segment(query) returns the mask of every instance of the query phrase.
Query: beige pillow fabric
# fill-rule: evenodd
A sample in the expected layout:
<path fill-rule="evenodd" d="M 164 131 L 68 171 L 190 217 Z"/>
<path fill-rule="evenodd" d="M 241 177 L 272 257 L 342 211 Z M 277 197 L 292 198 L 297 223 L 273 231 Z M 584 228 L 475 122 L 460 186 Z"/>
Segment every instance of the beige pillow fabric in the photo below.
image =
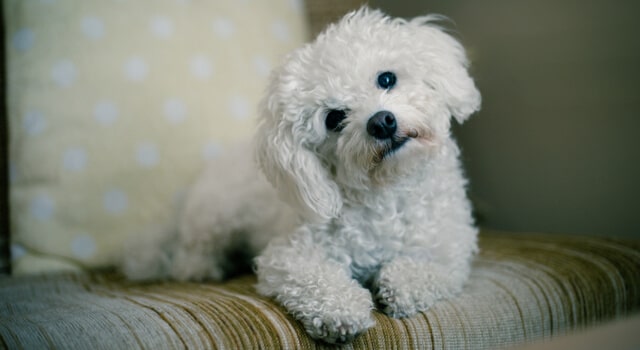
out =
<path fill-rule="evenodd" d="M 19 274 L 107 265 L 126 237 L 144 232 L 160 225 L 177 212 L 176 206 L 188 185 L 205 161 L 213 159 L 233 142 L 251 135 L 258 102 L 270 70 L 284 55 L 302 43 L 306 32 L 300 1 L 280 0 L 258 1 L 136 0 L 6 0 L 4 4 L 7 37 L 10 146 L 13 273 Z"/>

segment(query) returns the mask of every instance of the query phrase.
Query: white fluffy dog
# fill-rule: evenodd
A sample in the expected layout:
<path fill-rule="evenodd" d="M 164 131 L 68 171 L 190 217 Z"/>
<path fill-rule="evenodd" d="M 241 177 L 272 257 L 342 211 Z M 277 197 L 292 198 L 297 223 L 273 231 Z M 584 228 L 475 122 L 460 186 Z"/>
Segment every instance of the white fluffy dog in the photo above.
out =
<path fill-rule="evenodd" d="M 245 147 L 212 165 L 195 184 L 175 229 L 168 230 L 163 240 L 142 243 L 125 259 L 123 269 L 132 278 L 220 279 L 238 267 L 229 252 L 243 251 L 250 258 L 259 253 L 255 260 L 259 293 L 274 298 L 302 323 L 310 336 L 332 343 L 345 342 L 375 324 L 370 312 L 376 303 L 383 312 L 394 317 L 406 317 L 429 308 L 438 300 L 459 293 L 468 276 L 472 254 L 477 250 L 476 235 L 459 160 L 459 150 L 450 134 L 451 117 L 461 123 L 480 107 L 480 95 L 467 71 L 467 60 L 462 46 L 434 24 L 438 16 L 419 17 L 412 20 L 392 19 L 377 11 L 361 8 L 330 27 L 313 42 L 292 53 L 274 73 L 265 97 L 254 146 L 260 168 L 277 193 L 257 171 Z"/>

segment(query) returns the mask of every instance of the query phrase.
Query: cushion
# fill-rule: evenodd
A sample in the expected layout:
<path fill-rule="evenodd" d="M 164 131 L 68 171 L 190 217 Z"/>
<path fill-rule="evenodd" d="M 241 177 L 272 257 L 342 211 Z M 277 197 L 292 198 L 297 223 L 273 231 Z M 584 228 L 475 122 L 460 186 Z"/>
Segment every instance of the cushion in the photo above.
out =
<path fill-rule="evenodd" d="M 3 2 L 6 24 L 8 67 L 8 106 L 9 110 L 13 272 L 18 274 L 60 270 L 71 270 L 108 265 L 127 236 L 142 233 L 160 226 L 175 214 L 186 188 L 205 161 L 214 158 L 235 142 L 251 135 L 256 107 L 271 67 L 285 54 L 301 44 L 306 32 L 301 1 L 280 0 L 264 1 L 236 1 L 140 0 L 132 1 L 74 0 L 38 1 L 7 0 Z"/>
<path fill-rule="evenodd" d="M 587 237 L 569 237 L 545 235 L 510 235 L 484 232 L 480 240 L 481 252 L 475 261 L 470 280 L 459 297 L 438 303 L 427 311 L 406 319 L 393 319 L 375 311 L 374 315 L 377 325 L 353 341 L 353 348 L 380 349 L 385 348 L 494 349 L 558 336 L 638 312 L 640 307 L 640 242 Z M 162 349 L 191 348 L 266 349 L 295 348 L 312 349 L 325 347 L 307 336 L 301 326 L 272 301 L 255 294 L 255 276 L 243 276 L 224 283 L 185 283 L 133 284 L 113 274 L 97 273 L 88 275 L 31 276 L 0 279 L 0 343 L 10 348 L 139 348 Z"/>

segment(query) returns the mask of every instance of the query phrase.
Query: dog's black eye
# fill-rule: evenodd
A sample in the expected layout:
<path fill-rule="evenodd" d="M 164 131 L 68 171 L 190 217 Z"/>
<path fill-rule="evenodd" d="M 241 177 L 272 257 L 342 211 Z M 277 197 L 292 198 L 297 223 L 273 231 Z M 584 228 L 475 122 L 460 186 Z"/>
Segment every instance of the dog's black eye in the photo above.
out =
<path fill-rule="evenodd" d="M 395 85 L 397 80 L 396 75 L 392 72 L 387 71 L 382 73 L 381 72 L 378 76 L 377 81 L 378 86 L 383 89 L 390 89 L 394 87 Z"/>
<path fill-rule="evenodd" d="M 325 125 L 328 130 L 338 132 L 344 128 L 344 124 L 341 122 L 346 118 L 346 114 L 344 110 L 337 110 L 333 109 L 328 111 L 325 121 Z"/>

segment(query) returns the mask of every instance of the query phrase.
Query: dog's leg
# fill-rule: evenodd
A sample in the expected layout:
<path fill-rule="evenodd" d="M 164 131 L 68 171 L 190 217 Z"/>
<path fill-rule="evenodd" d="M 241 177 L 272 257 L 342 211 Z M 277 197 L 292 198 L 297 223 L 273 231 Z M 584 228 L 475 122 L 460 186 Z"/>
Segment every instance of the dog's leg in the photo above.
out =
<path fill-rule="evenodd" d="M 312 337 L 331 343 L 345 343 L 375 324 L 370 313 L 373 307 L 370 292 L 352 279 L 348 270 L 344 265 L 328 259 L 322 247 L 314 244 L 311 235 L 299 230 L 292 238 L 273 241 L 257 259 L 258 290 L 261 294 L 273 297 L 286 308 L 289 313 L 302 323 L 306 330 Z"/>
<path fill-rule="evenodd" d="M 381 311 L 390 316 L 398 318 L 407 317 L 421 311 L 425 311 L 435 304 L 438 300 L 453 297 L 461 291 L 469 273 L 469 259 L 463 259 L 453 264 L 446 264 L 414 258 L 407 256 L 400 256 L 382 267 L 373 286 L 373 291 L 377 303 Z"/>
<path fill-rule="evenodd" d="M 453 297 L 461 291 L 469 276 L 472 258 L 477 251 L 477 230 L 472 223 L 470 209 L 463 191 L 453 188 L 442 193 L 442 198 L 435 198 L 431 201 L 438 204 L 430 206 L 430 213 L 439 213 L 426 220 L 419 211 L 413 213 L 417 216 L 409 218 L 411 223 L 429 223 L 411 227 L 404 239 L 404 246 L 397 256 L 382 265 L 372 285 L 372 293 L 380 310 L 393 317 L 406 317 L 428 309 L 439 300 Z M 440 205 L 447 202 L 449 206 Z"/>
<path fill-rule="evenodd" d="M 134 236 L 128 239 L 124 243 L 120 254 L 117 258 L 117 267 L 128 279 L 138 281 L 149 281 L 167 279 L 169 275 L 173 253 L 173 247 L 178 240 L 177 233 L 177 229 L 173 227 L 158 227 L 140 235 Z"/>
<path fill-rule="evenodd" d="M 231 196 L 221 198 L 221 191 L 216 188 L 211 189 L 196 187 L 188 197 L 179 219 L 171 219 L 165 228 L 160 227 L 145 234 L 132 237 L 124 245 L 121 256 L 116 257 L 120 269 L 129 279 L 144 281 L 169 279 L 198 281 L 205 280 L 219 281 L 237 274 L 250 272 L 253 258 L 265 247 L 270 239 L 284 232 L 289 232 L 294 225 L 295 215 L 290 208 L 281 203 L 264 179 L 257 181 L 247 181 L 242 184 L 244 193 L 229 185 L 227 192 L 241 193 L 238 198 Z M 211 176 L 212 182 L 217 179 Z"/>
<path fill-rule="evenodd" d="M 248 145 L 240 145 L 208 165 L 187 194 L 180 218 L 177 243 L 173 251 L 170 273 L 172 278 L 178 280 L 221 280 L 239 273 L 249 272 L 253 258 L 263 249 L 271 238 L 281 232 L 289 232 L 292 226 L 291 222 L 295 217 L 289 208 L 278 200 L 276 192 L 259 172 L 255 165 Z"/>
<path fill-rule="evenodd" d="M 376 301 L 383 312 L 390 316 L 398 318 L 410 316 L 420 311 L 426 310 L 439 300 L 450 297 L 460 290 L 462 283 L 457 282 L 462 280 L 446 273 L 444 268 L 432 263 L 420 262 L 404 257 L 394 260 L 381 268 L 379 275 L 374 286 Z"/>

